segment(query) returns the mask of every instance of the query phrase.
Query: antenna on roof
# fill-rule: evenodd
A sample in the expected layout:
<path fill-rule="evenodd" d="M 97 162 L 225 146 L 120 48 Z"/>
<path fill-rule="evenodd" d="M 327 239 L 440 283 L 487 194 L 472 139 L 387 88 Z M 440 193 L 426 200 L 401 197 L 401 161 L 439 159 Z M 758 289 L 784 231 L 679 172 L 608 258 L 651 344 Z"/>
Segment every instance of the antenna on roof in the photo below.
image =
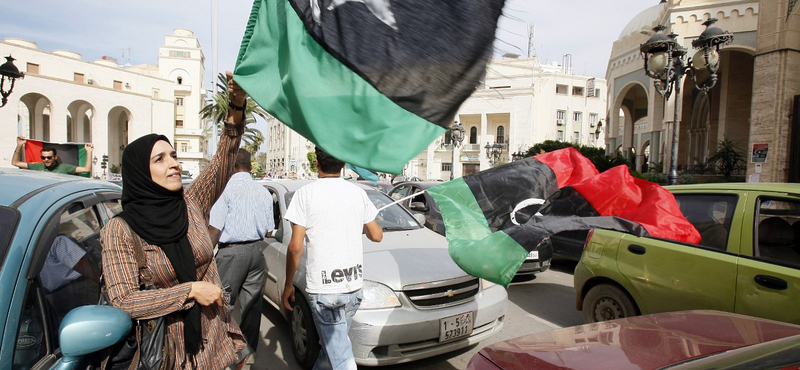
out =
<path fill-rule="evenodd" d="M 528 57 L 532 57 L 536 56 L 535 45 L 534 41 L 535 37 L 535 25 L 533 24 L 529 24 L 528 27 L 528 46 L 527 55 Z"/>

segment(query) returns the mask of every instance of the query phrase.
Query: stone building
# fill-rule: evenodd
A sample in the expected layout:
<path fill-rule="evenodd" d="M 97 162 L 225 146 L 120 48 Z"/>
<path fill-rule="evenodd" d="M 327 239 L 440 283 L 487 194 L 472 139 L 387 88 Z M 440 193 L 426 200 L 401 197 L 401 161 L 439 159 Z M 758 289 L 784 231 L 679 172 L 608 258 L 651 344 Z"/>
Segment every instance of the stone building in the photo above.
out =
<path fill-rule="evenodd" d="M 165 44 L 159 47 L 158 65 L 120 65 L 118 61 L 109 57 L 94 61 L 83 60 L 80 54 L 64 50 L 46 51 L 39 49 L 35 42 L 19 39 L 7 38 L 0 42 L 0 55 L 11 55 L 16 59 L 15 64 L 26 76 L 17 82 L 6 106 L 0 109 L 0 166 L 9 167 L 17 136 L 53 142 L 91 142 L 95 145 L 94 156 L 98 158 L 93 167 L 94 176 L 102 176 L 104 172 L 100 165 L 103 154 L 109 157 L 109 166 L 120 166 L 123 148 L 131 141 L 148 133 L 161 133 L 171 139 L 186 172 L 197 175 L 206 161 L 203 134 L 205 123 L 198 116 L 206 94 L 204 87 L 204 58 L 199 42 L 189 30 L 175 29 L 173 34 L 165 36 Z"/>
<path fill-rule="evenodd" d="M 452 172 L 455 178 L 480 171 L 512 160 L 514 153 L 524 152 L 534 144 L 547 140 L 567 141 L 578 144 L 603 147 L 604 143 L 604 119 L 606 107 L 606 84 L 605 79 L 573 74 L 570 55 L 565 55 L 561 63 L 541 64 L 536 57 L 491 60 L 484 81 L 460 108 L 456 119 L 464 126 L 465 136 L 461 146 L 454 150 L 449 132 L 433 142 L 426 150 L 407 164 L 403 175 L 424 180 L 449 180 Z M 500 152 L 499 158 L 491 158 L 486 154 L 485 146 L 499 144 Z"/>
<path fill-rule="evenodd" d="M 800 139 L 796 138 L 798 121 L 792 114 L 800 85 L 796 72 L 800 66 L 800 16 L 793 0 L 753 0 L 749 1 L 711 0 L 662 0 L 642 12 L 624 27 L 619 38 L 613 45 L 606 77 L 609 87 L 607 120 L 609 124 L 606 140 L 608 152 L 620 151 L 633 160 L 637 170 L 643 170 L 645 164 L 662 163 L 666 173 L 671 154 L 672 126 L 676 120 L 674 116 L 675 98 L 679 99 L 677 164 L 679 170 L 705 168 L 719 141 L 725 139 L 734 141 L 748 158 L 745 173 L 751 181 L 773 182 L 798 181 L 800 153 L 791 151 L 800 145 Z M 687 57 L 692 57 L 696 51 L 690 45 L 705 29 L 702 23 L 710 18 L 718 19 L 716 26 L 733 34 L 734 41 L 721 49 L 717 84 L 707 94 L 695 89 L 693 81 L 688 74 L 682 81 L 682 94 L 665 101 L 645 72 L 643 58 L 639 50 L 640 45 L 649 39 L 653 27 L 664 24 L 669 32 L 677 34 L 677 42 L 688 50 Z M 765 163 L 752 159 L 753 148 L 768 148 Z"/>

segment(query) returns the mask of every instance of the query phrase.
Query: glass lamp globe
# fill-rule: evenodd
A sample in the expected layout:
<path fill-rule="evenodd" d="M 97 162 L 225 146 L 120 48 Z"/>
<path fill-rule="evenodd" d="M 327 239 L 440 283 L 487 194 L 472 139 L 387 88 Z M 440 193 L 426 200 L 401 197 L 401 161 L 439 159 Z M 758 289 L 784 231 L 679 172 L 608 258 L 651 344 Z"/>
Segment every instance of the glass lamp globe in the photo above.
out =
<path fill-rule="evenodd" d="M 667 67 L 667 52 L 658 52 L 653 54 L 652 54 L 648 60 L 648 69 L 655 74 L 659 74 L 664 72 Z"/>
<path fill-rule="evenodd" d="M 692 59 L 692 65 L 696 71 L 707 69 L 709 65 L 713 67 L 717 66 L 719 62 L 719 53 L 715 50 L 709 50 L 708 55 L 708 61 L 706 61 L 704 50 L 701 49 L 695 53 Z"/>

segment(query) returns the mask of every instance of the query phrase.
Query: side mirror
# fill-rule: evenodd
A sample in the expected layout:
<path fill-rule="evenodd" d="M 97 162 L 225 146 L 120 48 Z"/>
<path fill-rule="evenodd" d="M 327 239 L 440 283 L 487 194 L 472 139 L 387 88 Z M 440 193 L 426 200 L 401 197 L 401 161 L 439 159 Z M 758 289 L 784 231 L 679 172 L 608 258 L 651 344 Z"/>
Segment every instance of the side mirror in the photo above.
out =
<path fill-rule="evenodd" d="M 422 212 L 426 212 L 428 211 L 428 207 L 422 202 L 412 202 L 410 205 L 410 210 L 418 211 Z"/>
<path fill-rule="evenodd" d="M 421 225 L 424 225 L 426 221 L 426 217 L 424 214 L 417 213 L 412 215 Z"/>
<path fill-rule="evenodd" d="M 62 356 L 55 368 L 60 369 L 71 369 L 80 364 L 83 356 L 112 346 L 127 336 L 132 327 L 131 317 L 124 311 L 115 307 L 103 305 L 89 305 L 75 308 L 68 313 L 61 323 L 59 330 L 59 340 Z"/>

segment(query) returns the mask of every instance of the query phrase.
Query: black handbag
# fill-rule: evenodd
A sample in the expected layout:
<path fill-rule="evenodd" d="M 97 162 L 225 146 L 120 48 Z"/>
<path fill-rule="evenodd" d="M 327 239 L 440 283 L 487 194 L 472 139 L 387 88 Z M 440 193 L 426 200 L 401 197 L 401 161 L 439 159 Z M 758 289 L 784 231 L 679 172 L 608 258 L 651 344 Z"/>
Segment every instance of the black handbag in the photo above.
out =
<path fill-rule="evenodd" d="M 135 329 L 122 341 L 102 352 L 99 358 L 91 360 L 87 369 L 112 370 L 162 370 L 173 369 L 175 364 L 175 346 L 173 338 L 168 335 L 167 323 L 164 315 L 153 319 L 137 320 Z M 140 284 L 140 290 L 156 289 L 149 270 L 146 265 L 146 260 L 143 248 L 143 241 L 139 236 L 134 234 L 134 254 L 137 262 Z M 101 295 L 99 305 L 110 305 L 104 283 L 102 283 Z"/>

